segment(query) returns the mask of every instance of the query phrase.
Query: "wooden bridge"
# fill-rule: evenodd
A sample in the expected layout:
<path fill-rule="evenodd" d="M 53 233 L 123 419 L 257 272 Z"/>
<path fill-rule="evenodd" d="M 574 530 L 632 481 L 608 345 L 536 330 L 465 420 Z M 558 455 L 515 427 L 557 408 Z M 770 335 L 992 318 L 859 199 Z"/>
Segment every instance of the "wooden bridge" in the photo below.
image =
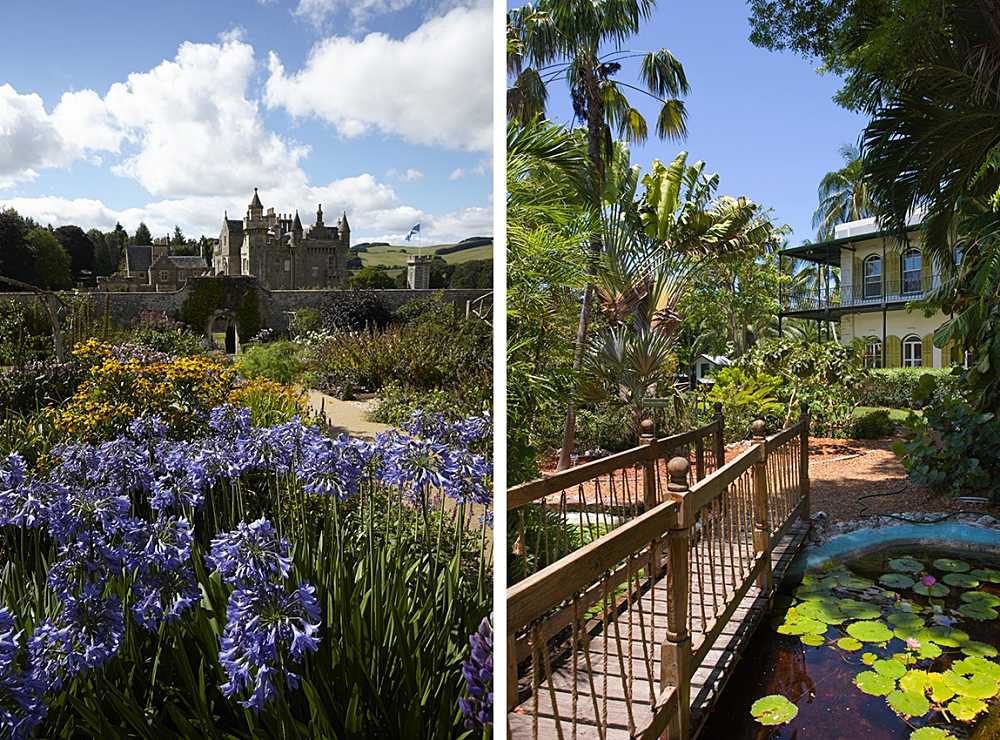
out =
<path fill-rule="evenodd" d="M 706 427 L 657 440 L 646 421 L 639 447 L 508 490 L 509 519 L 517 533 L 507 559 L 513 584 L 507 590 L 508 658 L 508 732 L 512 738 L 695 738 L 742 651 L 769 606 L 774 583 L 780 579 L 805 536 L 809 522 L 808 412 L 803 406 L 798 423 L 765 439 L 763 422 L 754 422 L 754 440 L 749 448 L 725 464 L 721 413 Z"/>

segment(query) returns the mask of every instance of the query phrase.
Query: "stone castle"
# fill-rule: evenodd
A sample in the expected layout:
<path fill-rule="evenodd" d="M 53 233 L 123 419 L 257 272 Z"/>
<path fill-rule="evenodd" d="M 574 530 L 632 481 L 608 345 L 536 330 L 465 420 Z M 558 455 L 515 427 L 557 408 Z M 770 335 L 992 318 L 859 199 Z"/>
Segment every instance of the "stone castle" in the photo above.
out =
<path fill-rule="evenodd" d="M 322 206 L 318 207 L 315 224 L 305 231 L 298 214 L 277 214 L 272 207 L 265 212 L 256 188 L 243 220 L 230 219 L 225 215 L 218 245 L 213 258 L 211 274 L 235 276 L 246 275 L 257 277 L 262 285 L 273 290 L 343 288 L 347 285 L 347 262 L 350 243 L 350 229 L 345 212 L 334 227 L 324 224 Z"/>

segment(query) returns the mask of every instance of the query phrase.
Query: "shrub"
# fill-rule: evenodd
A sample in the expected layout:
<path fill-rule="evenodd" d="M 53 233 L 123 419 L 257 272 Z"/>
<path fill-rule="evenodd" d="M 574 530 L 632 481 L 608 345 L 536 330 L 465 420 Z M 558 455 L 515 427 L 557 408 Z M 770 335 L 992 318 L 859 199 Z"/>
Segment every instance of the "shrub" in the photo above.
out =
<path fill-rule="evenodd" d="M 377 402 L 368 416 L 374 421 L 395 426 L 400 426 L 409 420 L 413 412 L 417 410 L 443 414 L 446 419 L 452 421 L 480 414 L 490 409 L 492 398 L 481 391 L 490 390 L 477 383 L 457 389 L 443 389 L 419 390 L 393 382 L 381 389 Z"/>
<path fill-rule="evenodd" d="M 75 362 L 61 364 L 52 362 L 31 362 L 4 372 L 0 372 L 0 396 L 3 400 L 2 412 L 32 413 L 50 405 L 60 404 L 72 397 L 85 377 L 84 367 L 79 363 Z"/>
<path fill-rule="evenodd" d="M 1000 473 L 1000 422 L 993 413 L 980 413 L 964 400 L 952 397 L 933 402 L 924 409 L 923 416 L 911 415 L 905 424 L 912 433 L 912 439 L 893 446 L 914 482 L 927 485 L 936 491 L 954 495 L 973 494 L 989 492 L 996 500 Z"/>
<path fill-rule="evenodd" d="M 288 386 L 264 377 L 256 377 L 234 388 L 229 394 L 228 401 L 237 406 L 248 408 L 251 412 L 251 422 L 256 426 L 273 426 L 287 422 L 295 416 L 306 417 L 308 409 L 304 393 Z"/>
<path fill-rule="evenodd" d="M 16 301 L 1 301 L 0 306 L 0 365 L 7 366 L 23 364 L 30 361 L 46 359 L 53 355 L 53 342 L 51 332 L 51 325 L 46 310 L 37 302 L 26 304 Z"/>
<path fill-rule="evenodd" d="M 926 401 L 918 399 L 918 389 L 922 378 L 929 377 L 934 379 L 937 398 L 958 392 L 961 376 L 953 375 L 949 369 L 921 368 L 872 369 L 857 390 L 857 398 L 859 405 L 865 406 L 907 409 L 917 409 L 922 407 Z"/>
<path fill-rule="evenodd" d="M 896 431 L 897 425 L 890 417 L 889 409 L 877 409 L 863 414 L 864 415 L 854 417 L 849 425 L 847 430 L 852 439 L 882 439 L 892 436 Z"/>
<path fill-rule="evenodd" d="M 206 340 L 203 335 L 197 334 L 182 328 L 162 329 L 150 328 L 146 327 L 132 332 L 127 339 L 132 343 L 174 356 L 189 356 L 201 354 L 205 351 Z"/>
<path fill-rule="evenodd" d="M 715 381 L 707 397 L 710 406 L 721 402 L 725 423 L 725 433 L 727 440 L 741 440 L 749 437 L 751 424 L 758 419 L 766 421 L 769 432 L 779 428 L 785 407 L 777 398 L 782 385 L 781 379 L 766 373 L 753 375 L 738 367 L 720 368 L 714 377 Z"/>
<path fill-rule="evenodd" d="M 368 328 L 384 328 L 390 321 L 390 313 L 380 298 L 375 292 L 367 290 L 354 290 L 334 294 L 324 305 L 321 310 L 323 328 L 328 331 L 359 331 Z"/>
<path fill-rule="evenodd" d="M 295 338 L 320 331 L 322 327 L 322 315 L 318 309 L 306 307 L 296 310 L 293 315 L 289 323 L 289 331 L 292 337 Z"/>
<path fill-rule="evenodd" d="M 270 343 L 249 345 L 236 360 L 236 366 L 243 374 L 263 377 L 279 383 L 292 383 L 298 379 L 304 368 L 304 363 L 300 356 L 298 347 L 291 341 L 279 341 Z"/>

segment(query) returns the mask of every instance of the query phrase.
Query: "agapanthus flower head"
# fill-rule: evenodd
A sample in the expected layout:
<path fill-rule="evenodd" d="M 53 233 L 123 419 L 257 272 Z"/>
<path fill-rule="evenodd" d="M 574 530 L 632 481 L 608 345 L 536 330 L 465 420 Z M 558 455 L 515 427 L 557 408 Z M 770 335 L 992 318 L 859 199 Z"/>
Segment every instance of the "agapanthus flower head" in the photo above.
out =
<path fill-rule="evenodd" d="M 26 475 L 26 465 L 22 456 L 17 453 L 11 453 L 0 461 L 0 489 L 10 489 L 15 488 L 24 482 Z"/>
<path fill-rule="evenodd" d="M 229 680 L 221 687 L 225 696 L 241 696 L 240 704 L 258 711 L 277 696 L 282 685 L 294 690 L 299 684 L 299 675 L 291 670 L 292 664 L 318 648 L 320 611 L 312 585 L 302 584 L 289 593 L 282 585 L 261 583 L 238 588 L 230 596 L 227 609 L 227 623 L 220 642 L 220 663 Z"/>
<path fill-rule="evenodd" d="M 336 439 L 332 440 L 317 432 L 305 434 L 302 446 L 301 458 L 295 471 L 306 492 L 315 494 L 332 495 L 342 501 L 358 493 L 360 483 L 372 454 L 371 447 L 362 440 L 342 435 Z"/>
<path fill-rule="evenodd" d="M 398 487 L 413 495 L 429 487 L 444 490 L 448 480 L 454 471 L 454 454 L 444 443 L 429 439 L 416 438 L 399 435 L 383 447 L 382 463 L 379 472 L 381 479 L 385 484 Z"/>
<path fill-rule="evenodd" d="M 103 589 L 110 575 L 120 573 L 126 557 L 126 547 L 106 537 L 98 530 L 83 530 L 75 538 L 59 547 L 57 558 L 50 566 L 47 578 L 48 585 L 55 593 L 64 598 L 81 592 L 86 588 L 93 585 Z"/>
<path fill-rule="evenodd" d="M 156 569 L 161 570 L 175 569 L 190 563 L 193 535 L 190 523 L 185 517 L 160 514 L 153 522 L 135 519 L 128 530 L 127 537 L 129 548 L 126 566 L 128 570 L 143 573 Z"/>
<path fill-rule="evenodd" d="M 135 419 L 129 424 L 128 431 L 129 436 L 136 440 L 147 441 L 159 441 L 166 437 L 168 430 L 167 426 L 159 415 L 153 414 L 139 417 Z"/>
<path fill-rule="evenodd" d="M 236 438 L 243 434 L 248 433 L 252 426 L 250 409 L 242 407 L 237 407 L 230 404 L 224 404 L 211 410 L 209 420 L 209 425 L 211 429 L 221 435 L 231 439 Z"/>
<path fill-rule="evenodd" d="M 47 710 L 42 700 L 44 687 L 32 672 L 25 667 L 21 647 L 21 632 L 16 629 L 14 618 L 8 609 L 0 607 L 0 737 L 19 739 L 30 737 L 34 727 L 44 719 Z"/>
<path fill-rule="evenodd" d="M 465 719 L 465 724 L 468 729 L 484 727 L 492 724 L 493 696 L 493 632 L 491 618 L 483 618 L 477 631 L 469 637 L 470 655 L 463 664 L 462 675 L 465 680 L 468 697 L 459 700 L 460 707 Z"/>
<path fill-rule="evenodd" d="M 211 566 L 218 570 L 224 582 L 232 586 L 279 581 L 287 577 L 292 567 L 288 541 L 280 536 L 267 519 L 263 517 L 249 524 L 241 522 L 236 529 L 213 538 L 208 560 Z"/>
<path fill-rule="evenodd" d="M 50 487 L 46 483 L 27 477 L 23 458 L 15 452 L 0 461 L 0 526 L 11 526 L 32 528 L 43 525 L 47 519 Z"/>
<path fill-rule="evenodd" d="M 170 624 L 179 620 L 183 613 L 201 600 L 201 591 L 196 580 L 193 569 L 189 566 L 182 566 L 167 570 L 154 570 L 143 574 L 137 578 L 132 587 L 132 614 L 136 622 L 151 632 L 157 631 L 163 623 Z"/>

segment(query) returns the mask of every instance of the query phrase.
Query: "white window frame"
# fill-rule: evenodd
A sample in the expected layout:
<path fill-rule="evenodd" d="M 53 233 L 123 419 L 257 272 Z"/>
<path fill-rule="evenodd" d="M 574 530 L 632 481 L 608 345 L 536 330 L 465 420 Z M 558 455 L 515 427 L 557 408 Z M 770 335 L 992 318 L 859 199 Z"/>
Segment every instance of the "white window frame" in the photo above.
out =
<path fill-rule="evenodd" d="M 878 298 L 882 296 L 882 261 L 880 256 L 876 255 L 870 255 L 863 260 L 863 297 L 866 299 Z M 877 272 L 869 271 L 869 266 L 877 266 Z M 874 292 L 869 290 L 870 287 L 874 288 Z"/>
<path fill-rule="evenodd" d="M 923 367 L 922 356 L 923 341 L 919 336 L 912 334 L 903 338 L 902 343 L 902 367 Z"/>
<path fill-rule="evenodd" d="M 865 340 L 865 345 L 864 364 L 865 368 L 882 368 L 882 341 L 876 337 L 870 337 Z"/>
<path fill-rule="evenodd" d="M 908 249 L 901 257 L 901 294 L 908 295 L 918 294 L 922 292 L 922 255 L 918 249 Z M 915 257 L 915 267 L 907 268 L 907 258 Z M 913 276 L 915 272 L 915 279 Z M 908 273 L 910 277 L 908 280 Z"/>

